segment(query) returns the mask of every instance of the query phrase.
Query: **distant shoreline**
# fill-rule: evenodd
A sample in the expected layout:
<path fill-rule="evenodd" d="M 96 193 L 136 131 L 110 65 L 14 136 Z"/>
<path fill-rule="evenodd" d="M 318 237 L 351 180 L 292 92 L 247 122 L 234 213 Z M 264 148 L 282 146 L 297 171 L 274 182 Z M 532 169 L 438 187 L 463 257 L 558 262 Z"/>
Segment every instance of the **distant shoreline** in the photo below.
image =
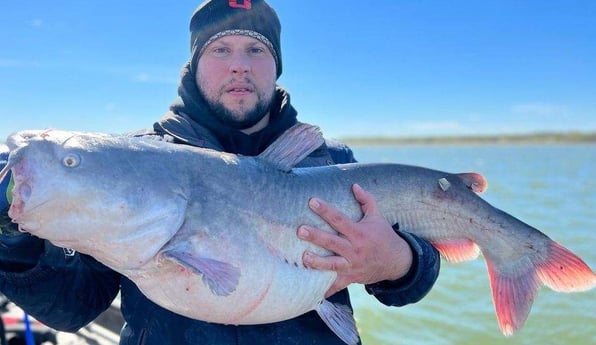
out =
<path fill-rule="evenodd" d="M 520 134 L 485 135 L 465 136 L 439 136 L 417 137 L 370 137 L 366 136 L 358 137 L 345 137 L 338 139 L 349 145 L 355 146 L 362 145 L 424 145 L 447 144 L 554 144 L 558 143 L 562 144 L 571 143 L 596 143 L 596 132 L 546 132 L 542 133 Z"/>
<path fill-rule="evenodd" d="M 523 134 L 484 135 L 440 136 L 412 137 L 361 136 L 357 137 L 352 136 L 348 137 L 339 137 L 338 140 L 346 144 L 353 146 L 416 145 L 446 145 L 451 144 L 455 145 L 474 144 L 558 144 L 583 143 L 596 144 L 596 131 L 592 132 L 588 132 L 570 131 L 571 132 L 546 132 Z M 0 144 L 5 144 L 3 139 Z"/>

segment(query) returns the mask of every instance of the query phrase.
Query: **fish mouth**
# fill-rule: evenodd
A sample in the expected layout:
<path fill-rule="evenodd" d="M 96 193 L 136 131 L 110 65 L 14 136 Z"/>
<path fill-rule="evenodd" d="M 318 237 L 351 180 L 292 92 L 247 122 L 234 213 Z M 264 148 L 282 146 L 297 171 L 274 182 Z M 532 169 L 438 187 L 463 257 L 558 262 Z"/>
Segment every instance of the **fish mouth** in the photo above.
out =
<path fill-rule="evenodd" d="M 27 169 L 24 161 L 21 160 L 12 167 L 12 177 L 14 182 L 14 186 L 12 190 L 12 201 L 8 213 L 13 222 L 18 224 L 20 231 L 29 232 L 38 228 L 39 226 L 39 222 L 28 219 L 27 215 L 44 204 L 46 203 L 46 201 L 35 204 L 32 205 L 30 201 L 32 199 L 33 191 L 33 185 L 31 175 L 27 173 Z"/>
<path fill-rule="evenodd" d="M 14 223 L 18 223 L 18 229 L 22 232 L 33 232 L 40 228 L 40 222 L 29 216 L 34 211 L 47 203 L 47 201 L 41 202 L 33 205 L 28 202 L 31 196 L 32 187 L 28 184 L 19 185 L 19 189 L 15 193 L 16 185 L 13 191 L 13 201 L 9 209 L 8 214 Z"/>
<path fill-rule="evenodd" d="M 15 182 L 12 192 L 13 198 L 9 212 L 9 216 L 14 220 L 17 220 L 23 216 L 26 204 L 31 197 L 32 189 L 31 185 L 27 182 Z"/>

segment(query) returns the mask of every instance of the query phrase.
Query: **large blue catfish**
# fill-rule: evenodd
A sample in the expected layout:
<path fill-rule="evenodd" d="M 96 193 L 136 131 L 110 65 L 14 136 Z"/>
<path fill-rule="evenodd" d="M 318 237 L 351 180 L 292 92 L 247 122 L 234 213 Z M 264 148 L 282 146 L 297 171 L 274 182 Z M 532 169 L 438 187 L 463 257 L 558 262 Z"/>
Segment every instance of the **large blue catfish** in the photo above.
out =
<path fill-rule="evenodd" d="M 352 184 L 357 183 L 374 194 L 382 213 L 390 223 L 399 223 L 401 228 L 429 240 L 448 261 L 463 261 L 475 258 L 481 252 L 486 259 L 498 322 L 503 333 L 509 335 L 522 326 L 528 315 L 535 295 L 542 285 L 564 292 L 587 290 L 596 285 L 596 275 L 581 259 L 534 228 L 483 201 L 476 193 L 486 189 L 486 181 L 481 175 L 473 173 L 454 174 L 418 167 L 394 164 L 354 164 L 294 169 L 295 164 L 322 144 L 322 138 L 317 128 L 298 124 L 283 135 L 258 157 L 246 157 L 149 139 L 52 130 L 19 132 L 7 139 L 10 152 L 9 163 L 0 174 L 0 181 L 10 168 L 14 179 L 13 200 L 9 213 L 21 230 L 89 255 L 134 281 L 148 298 L 165 308 L 191 318 L 226 324 L 254 324 L 282 321 L 315 309 L 336 334 L 349 344 L 357 343 L 358 335 L 350 308 L 325 301 L 324 295 L 336 277 L 335 272 L 306 269 L 301 262 L 305 249 L 325 256 L 330 253 L 296 237 L 296 229 L 303 224 L 334 231 L 306 206 L 310 197 L 317 196 L 337 206 L 353 219 L 358 220 L 362 213 L 351 192 Z"/>

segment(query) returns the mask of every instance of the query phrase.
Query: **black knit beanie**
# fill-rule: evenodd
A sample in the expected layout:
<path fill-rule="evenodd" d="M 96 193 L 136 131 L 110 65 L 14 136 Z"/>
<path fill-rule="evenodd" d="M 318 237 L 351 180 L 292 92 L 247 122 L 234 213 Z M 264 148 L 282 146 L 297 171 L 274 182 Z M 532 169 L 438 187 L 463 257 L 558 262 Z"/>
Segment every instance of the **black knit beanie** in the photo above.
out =
<path fill-rule="evenodd" d="M 276 62 L 276 72 L 278 79 L 282 72 L 280 41 L 281 25 L 276 13 L 264 0 L 207 0 L 196 9 L 191 18 L 190 25 L 191 39 L 190 43 L 191 53 L 191 68 L 194 72 L 197 62 L 206 46 L 213 41 L 221 37 L 231 35 L 246 35 L 259 40 L 269 48 Z"/>

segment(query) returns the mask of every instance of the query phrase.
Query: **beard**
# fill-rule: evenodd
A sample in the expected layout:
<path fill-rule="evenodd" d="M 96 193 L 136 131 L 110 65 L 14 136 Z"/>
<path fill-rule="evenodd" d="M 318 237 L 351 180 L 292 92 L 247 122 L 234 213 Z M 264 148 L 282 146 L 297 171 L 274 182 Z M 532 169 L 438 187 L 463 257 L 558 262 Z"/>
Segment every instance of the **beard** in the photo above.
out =
<path fill-rule="evenodd" d="M 249 128 L 255 125 L 270 111 L 271 101 L 266 102 L 260 99 L 259 100 L 252 109 L 248 109 L 237 111 L 233 111 L 227 108 L 219 101 L 212 102 L 208 100 L 207 102 L 210 108 L 218 119 L 225 124 L 233 128 L 240 130 Z M 238 116 L 240 111 L 243 116 Z"/>
<path fill-rule="evenodd" d="M 207 104 L 212 112 L 221 122 L 230 127 L 240 130 L 249 128 L 257 124 L 270 110 L 274 97 L 274 92 L 268 95 L 264 92 L 257 92 L 257 102 L 252 108 L 248 108 L 244 101 L 240 105 L 240 109 L 228 109 L 219 99 L 221 98 L 214 99 L 210 99 L 199 86 L 199 91 L 202 97 L 206 100 Z M 223 87 L 220 92 L 220 96 L 224 93 Z"/>

